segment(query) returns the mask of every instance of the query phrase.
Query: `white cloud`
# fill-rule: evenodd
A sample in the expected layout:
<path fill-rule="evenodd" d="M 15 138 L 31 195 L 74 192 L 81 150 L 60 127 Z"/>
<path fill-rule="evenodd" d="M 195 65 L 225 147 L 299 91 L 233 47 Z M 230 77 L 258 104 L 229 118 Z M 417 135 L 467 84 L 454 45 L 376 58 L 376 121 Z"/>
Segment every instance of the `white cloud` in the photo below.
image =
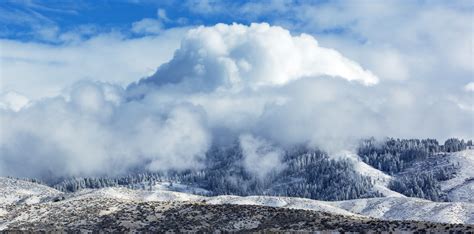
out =
<path fill-rule="evenodd" d="M 175 49 L 179 46 L 179 42 L 182 36 L 187 30 L 186 28 L 164 30 L 160 35 L 129 39 L 118 33 L 99 34 L 87 40 L 81 40 L 74 43 L 68 43 L 60 45 L 49 45 L 32 42 L 21 42 L 9 40 L 0 40 L 1 53 L 0 58 L 0 66 L 1 86 L 0 92 L 16 91 L 31 99 L 56 96 L 65 88 L 82 79 L 97 80 L 125 85 L 141 77 L 145 77 L 153 73 L 158 66 L 171 58 Z"/>
<path fill-rule="evenodd" d="M 161 21 L 157 19 L 149 18 L 145 18 L 132 24 L 132 32 L 140 34 L 157 34 L 163 31 L 163 25 Z"/>
<path fill-rule="evenodd" d="M 202 27 L 192 31 L 185 37 L 180 48 L 170 62 L 164 65 L 152 76 L 129 88 L 129 96 L 136 97 L 148 96 L 153 100 L 173 100 L 179 102 L 191 102 L 205 109 L 211 128 L 226 128 L 238 136 L 240 132 L 250 132 L 271 140 L 290 144 L 306 142 L 330 148 L 343 147 L 346 143 L 362 137 L 377 136 L 416 137 L 436 137 L 442 139 L 449 136 L 472 137 L 472 132 L 468 131 L 470 113 L 450 102 L 448 90 L 434 92 L 435 83 L 427 86 L 414 82 L 407 86 L 404 80 L 408 75 L 404 57 L 391 50 L 385 50 L 377 55 L 380 60 L 387 59 L 386 63 L 391 64 L 392 80 L 401 81 L 396 83 L 389 81 L 371 88 L 344 81 L 357 76 L 359 83 L 366 84 L 371 80 L 372 75 L 353 62 L 340 56 L 326 56 L 325 48 L 319 47 L 315 40 L 307 36 L 292 36 L 282 28 L 254 24 L 248 27 L 240 25 L 219 25 L 207 28 Z M 359 72 L 338 75 L 343 79 L 326 80 L 334 74 L 331 69 L 337 68 L 335 72 L 343 70 L 338 65 L 356 66 Z M 441 106 L 450 110 L 450 113 L 439 114 Z M 304 46 L 305 50 L 299 48 L 301 42 Z M 440 127 L 437 121 L 441 121 L 444 126 Z"/>
<path fill-rule="evenodd" d="M 238 3 L 232 2 L 190 2 L 190 10 L 204 15 L 213 14 L 223 15 L 235 19 L 246 21 L 257 21 L 264 19 L 272 24 L 288 28 L 293 32 L 305 32 L 316 36 L 321 46 L 335 49 L 343 52 L 346 57 L 356 61 L 365 68 L 372 71 L 382 80 L 400 81 L 405 80 L 420 80 L 438 83 L 441 87 L 456 83 L 450 90 L 454 92 L 455 87 L 463 84 L 473 75 L 474 47 L 474 32 L 472 26 L 474 19 L 472 12 L 474 5 L 472 1 L 401 1 L 391 0 L 380 2 L 369 0 L 349 1 L 335 0 L 319 2 L 282 1 Z"/>
<path fill-rule="evenodd" d="M 283 156 L 283 151 L 280 149 L 271 145 L 270 143 L 262 139 L 256 138 L 253 136 L 248 134 L 244 134 L 239 137 L 240 145 L 242 149 L 244 167 L 251 173 L 257 176 L 262 179 L 266 177 L 269 173 L 273 172 L 277 172 L 282 169 L 283 165 L 281 161 Z"/>
<path fill-rule="evenodd" d="M 22 109 L 24 107 L 28 105 L 29 101 L 26 97 L 16 92 L 6 92 L 8 93 L 1 94 L 0 97 L 0 109 L 5 109 L 9 110 L 18 111 Z"/>
<path fill-rule="evenodd" d="M 46 99 L 35 103 L 16 112 L 1 110 L 0 121 L 2 125 L 0 136 L 0 175 L 28 176 L 46 178 L 62 176 L 110 175 L 124 173 L 132 167 L 144 167 L 152 170 L 194 168 L 199 166 L 198 159 L 203 157 L 210 143 L 210 138 L 198 108 L 191 105 L 175 105 L 169 108 L 146 106 L 142 103 L 118 101 L 116 97 L 122 97 L 123 88 L 102 83 L 81 82 L 75 85 L 71 93 L 66 99 L 61 97 Z"/>
<path fill-rule="evenodd" d="M 472 76 L 473 70 L 474 53 L 473 48 L 474 34 L 471 22 L 474 21 L 474 17 L 469 9 L 473 7 L 472 3 L 436 1 L 432 2 L 406 1 L 392 1 L 376 2 L 368 0 L 363 0 L 356 3 L 345 1 L 332 1 L 326 4 L 314 5 L 294 5 L 288 8 L 298 18 L 292 28 L 304 31 L 315 31 L 322 45 L 332 47 L 344 52 L 348 57 L 356 60 L 369 69 L 373 70 L 380 79 L 401 80 L 430 80 L 445 84 L 456 82 L 464 82 L 465 77 Z M 340 30 L 342 33 L 320 33 L 332 30 Z"/>
<path fill-rule="evenodd" d="M 218 12 L 223 10 L 226 6 L 223 5 L 216 1 L 204 0 L 190 0 L 192 1 L 187 1 L 186 3 L 191 11 L 200 13 L 204 14 L 208 14 Z"/>
<path fill-rule="evenodd" d="M 185 83 L 194 90 L 214 90 L 219 88 L 236 89 L 247 87 L 258 89 L 259 87 L 284 85 L 288 83 L 305 77 L 328 76 L 336 77 L 351 81 L 356 81 L 366 85 L 372 85 L 378 83 L 378 78 L 369 71 L 362 68 L 357 63 L 346 58 L 337 51 L 319 46 L 316 40 L 308 35 L 292 36 L 290 32 L 280 27 L 272 27 L 264 23 L 247 26 L 236 24 L 231 25 L 219 24 L 213 27 L 199 27 L 190 31 L 183 40 L 173 59 L 158 70 L 156 74 L 142 82 L 146 83 L 153 82 L 161 85 L 169 83 Z"/>
<path fill-rule="evenodd" d="M 474 112 L 459 106 L 460 101 L 469 100 L 469 93 L 464 92 L 452 94 L 443 89 L 433 93 L 433 83 L 411 83 L 383 80 L 376 84 L 376 77 L 355 62 L 344 57 L 337 51 L 319 46 L 315 39 L 307 35 L 293 36 L 285 29 L 264 24 L 242 25 L 219 25 L 194 29 L 185 36 L 170 61 L 161 65 L 155 74 L 125 88 L 112 83 L 116 80 L 126 81 L 113 76 L 95 77 L 108 83 L 81 82 L 71 86 L 59 97 L 38 100 L 17 111 L 1 110 L 0 121 L 3 127 L 0 133 L 0 175 L 41 176 L 96 175 L 103 173 L 124 173 L 130 168 L 142 167 L 150 170 L 198 168 L 200 160 L 213 142 L 239 139 L 245 155 L 244 163 L 250 165 L 259 160 L 263 164 L 245 168 L 252 172 L 265 174 L 278 167 L 280 147 L 296 144 L 307 144 L 335 152 L 352 147 L 354 142 L 362 137 L 376 136 L 438 138 L 456 137 L 473 138 L 472 123 Z M 120 53 L 135 51 L 130 49 Z M 121 49 L 128 47 L 111 47 Z"/>
<path fill-rule="evenodd" d="M 465 91 L 470 92 L 474 92 L 474 82 L 472 82 L 468 83 L 468 84 L 464 86 Z"/>
<path fill-rule="evenodd" d="M 168 22 L 172 20 L 168 18 L 167 14 L 165 9 L 160 8 L 158 9 L 157 10 L 157 15 L 158 19 L 162 20 L 166 22 Z"/>
<path fill-rule="evenodd" d="M 167 15 L 166 10 L 161 8 L 158 8 L 156 14 L 156 18 L 145 18 L 141 20 L 132 23 L 132 26 L 131 31 L 136 34 L 147 35 L 160 34 L 164 29 L 165 23 L 174 22 Z"/>
<path fill-rule="evenodd" d="M 393 50 L 388 50 L 381 49 L 372 51 L 372 53 L 368 53 L 367 65 L 374 69 L 374 73 L 383 78 L 389 80 L 393 80 L 397 81 L 410 79 L 411 75 L 409 69 L 409 63 L 408 58 L 398 52 Z"/>

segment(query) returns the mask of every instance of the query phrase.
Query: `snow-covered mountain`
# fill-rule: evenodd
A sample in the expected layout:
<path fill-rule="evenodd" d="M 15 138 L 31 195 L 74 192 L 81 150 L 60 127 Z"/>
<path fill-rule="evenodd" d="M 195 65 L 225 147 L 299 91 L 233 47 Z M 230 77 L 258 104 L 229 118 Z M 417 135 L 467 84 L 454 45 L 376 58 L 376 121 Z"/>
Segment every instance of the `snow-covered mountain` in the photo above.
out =
<path fill-rule="evenodd" d="M 68 228 L 67 223 L 72 220 L 80 221 L 70 215 L 76 216 L 88 221 L 88 227 L 96 222 L 106 222 L 102 219 L 125 210 L 132 213 L 141 212 L 136 210 L 140 203 L 151 207 L 155 206 L 162 210 L 176 209 L 180 212 L 184 205 L 189 209 L 205 206 L 221 209 L 223 207 L 250 209 L 249 206 L 279 208 L 270 212 L 282 212 L 286 215 L 292 215 L 292 209 L 296 212 L 309 212 L 308 214 L 327 214 L 329 218 L 334 218 L 360 222 L 391 220 L 405 221 L 409 223 L 414 221 L 445 223 L 443 227 L 471 228 L 474 223 L 474 204 L 462 202 L 434 202 L 415 198 L 401 197 L 373 198 L 331 202 L 300 198 L 265 196 L 218 196 L 210 197 L 194 195 L 180 192 L 170 191 L 175 186 L 180 187 L 181 185 L 160 184 L 149 190 L 133 190 L 119 187 L 98 189 L 88 189 L 73 193 L 63 193 L 39 184 L 7 178 L 0 178 L 0 191 L 1 197 L 0 230 L 37 227 L 40 223 L 49 222 L 60 222 L 63 228 Z M 269 208 L 261 208 L 267 213 Z M 251 227 L 249 223 L 241 227 Z M 458 226 L 452 224 L 463 224 Z"/>
<path fill-rule="evenodd" d="M 72 177 L 44 182 L 61 191 L 72 192 L 87 188 L 99 188 L 120 186 L 136 189 L 147 189 L 151 186 L 166 181 L 174 184 L 173 190 L 188 192 L 200 195 L 238 195 L 242 196 L 263 195 L 299 197 L 332 201 L 376 197 L 416 197 L 433 201 L 469 201 L 472 189 L 470 180 L 473 154 L 473 150 L 464 150 L 469 147 L 461 140 L 451 140 L 452 144 L 439 145 L 436 140 L 401 139 L 390 139 L 383 143 L 364 141 L 356 151 L 344 151 L 337 153 L 329 153 L 316 149 L 300 146 L 288 147 L 285 151 L 278 168 L 262 178 L 247 168 L 241 147 L 237 144 L 226 147 L 215 146 L 208 152 L 199 169 L 176 171 L 151 171 L 139 169 L 127 174 L 112 176 L 103 175 L 98 177 Z"/>
<path fill-rule="evenodd" d="M 252 213 L 264 212 L 265 215 L 257 217 L 272 217 L 277 214 L 282 215 L 291 220 L 300 220 L 292 215 L 302 212 L 306 215 L 326 215 L 325 217 L 332 220 L 336 219 L 347 225 L 366 225 L 368 221 L 382 223 L 391 221 L 404 222 L 402 227 L 418 228 L 428 222 L 441 223 L 439 228 L 453 230 L 452 228 L 471 228 L 474 223 L 474 150 L 470 149 L 457 152 L 449 153 L 413 163 L 413 165 L 397 174 L 390 175 L 366 163 L 356 154 L 344 151 L 340 156 L 352 163 L 355 172 L 372 180 L 374 191 L 384 196 L 380 197 L 335 201 L 323 201 L 296 197 L 274 196 L 234 196 L 230 195 L 212 196 L 212 192 L 195 185 L 181 183 L 177 181 L 165 181 L 141 182 L 130 184 L 133 189 L 122 187 L 110 187 L 98 189 L 83 189 L 76 192 L 65 193 L 44 185 L 17 179 L 0 177 L 0 230 L 39 228 L 49 231 L 55 222 L 60 222 L 61 230 L 69 228 L 103 228 L 108 226 L 102 222 L 109 222 L 114 217 L 120 219 L 117 215 L 125 213 L 140 214 L 140 204 L 146 204 L 146 208 L 161 211 L 167 226 L 169 220 L 168 211 L 187 213 L 184 209 L 199 212 L 212 212 L 213 222 L 223 222 L 222 217 L 213 213 L 223 209 L 231 209 L 237 212 L 241 208 Z M 403 195 L 390 189 L 390 183 L 398 178 L 422 171 L 433 173 L 447 165 L 454 165 L 455 172 L 448 179 L 440 181 L 442 191 L 448 195 L 450 202 L 435 202 Z M 269 221 L 256 218 L 251 215 L 245 218 L 245 224 L 236 222 L 234 226 L 220 226 L 226 230 L 263 230 L 261 224 Z M 125 222 L 140 222 L 149 228 L 151 224 L 142 220 L 142 216 L 128 218 Z M 318 223 L 315 230 L 337 228 L 341 226 L 322 226 Z M 122 230 L 139 230 L 126 225 L 128 229 L 111 229 L 111 231 Z M 38 224 L 50 222 L 51 226 L 42 226 Z M 176 221 L 172 215 L 173 225 L 182 221 Z M 312 230 L 298 226 L 299 230 Z M 157 223 L 161 218 L 153 217 Z M 81 219 L 86 220 L 87 225 L 82 223 Z M 201 226 L 195 230 L 202 230 Z M 122 227 L 120 222 L 117 227 Z"/>
<path fill-rule="evenodd" d="M 377 191 L 385 197 L 406 197 L 406 196 L 398 192 L 391 190 L 389 184 L 391 181 L 395 180 L 397 176 L 406 176 L 410 177 L 413 174 L 424 172 L 430 172 L 434 173 L 438 170 L 448 165 L 451 165 L 455 167 L 452 178 L 445 180 L 439 182 L 442 192 L 446 193 L 449 201 L 456 202 L 474 202 L 474 149 L 468 149 L 462 151 L 444 154 L 442 154 L 442 160 L 436 158 L 429 162 L 429 160 L 417 162 L 410 168 L 394 176 L 389 175 L 373 167 L 362 161 L 358 155 L 350 152 L 344 152 L 344 157 L 350 160 L 353 164 L 355 169 L 358 173 L 371 178 L 374 184 L 374 191 Z"/>

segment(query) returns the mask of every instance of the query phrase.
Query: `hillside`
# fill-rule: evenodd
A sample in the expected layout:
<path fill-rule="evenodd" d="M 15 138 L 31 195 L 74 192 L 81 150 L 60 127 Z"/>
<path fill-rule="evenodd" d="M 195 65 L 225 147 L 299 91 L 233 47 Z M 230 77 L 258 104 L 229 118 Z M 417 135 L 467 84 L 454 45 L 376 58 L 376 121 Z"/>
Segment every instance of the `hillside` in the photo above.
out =
<path fill-rule="evenodd" d="M 330 156 L 321 151 L 302 149 L 288 151 L 284 159 L 286 167 L 277 174 L 271 174 L 264 180 L 250 175 L 240 166 L 241 152 L 236 147 L 208 154 L 206 169 L 199 171 L 133 174 L 122 177 L 75 178 L 66 180 L 55 186 L 62 191 L 40 184 L 17 179 L 0 177 L 0 230 L 22 230 L 71 231 L 80 229 L 89 230 L 129 231 L 150 230 L 195 231 L 225 230 L 230 231 L 294 230 L 304 231 L 325 230 L 395 230 L 402 231 L 429 230 L 435 232 L 450 230 L 470 230 L 474 224 L 474 205 L 473 201 L 474 187 L 474 150 L 447 152 L 438 149 L 425 151 L 432 143 L 416 145 L 416 141 L 392 141 L 393 145 L 367 147 L 369 154 L 357 154 L 347 151 Z M 413 197 L 407 195 L 430 198 L 435 201 Z M 323 199 L 308 199 L 314 197 Z"/>
<path fill-rule="evenodd" d="M 262 174 L 257 174 L 250 166 L 246 165 L 242 149 L 238 144 L 227 146 L 216 146 L 207 152 L 201 167 L 187 170 L 160 170 L 156 171 L 140 170 L 116 176 L 80 177 L 67 177 L 59 180 L 43 182 L 63 192 L 74 192 L 86 188 L 125 187 L 135 189 L 147 189 L 159 185 L 167 187 L 173 183 L 171 190 L 209 196 L 226 195 L 251 196 L 258 195 L 301 197 L 318 200 L 333 201 L 381 197 L 416 197 L 433 201 L 464 201 L 469 202 L 474 191 L 472 187 L 473 150 L 464 150 L 468 147 L 462 140 L 450 139 L 443 145 L 432 139 L 419 140 L 415 139 L 388 139 L 384 142 L 377 142 L 373 140 L 362 141 L 357 151 L 342 151 L 330 154 L 324 151 L 304 146 L 291 146 L 281 152 L 281 160 L 278 165 Z"/>
<path fill-rule="evenodd" d="M 474 202 L 474 149 L 459 152 L 453 153 L 448 160 L 459 167 L 458 171 L 456 172 L 456 176 L 448 180 L 441 182 L 441 189 L 447 193 L 449 198 L 453 201 L 457 201 Z"/>
<path fill-rule="evenodd" d="M 225 196 L 207 197 L 171 191 L 164 186 L 157 186 L 151 191 L 122 188 L 89 189 L 74 193 L 65 194 L 34 183 L 4 178 L 0 178 L 2 182 L 1 193 L 7 195 L 8 199 L 1 199 L 3 212 L 0 216 L 0 230 L 44 230 L 49 231 L 80 230 L 97 230 L 101 229 L 111 231 L 152 230 L 206 231 L 215 230 L 240 231 L 275 230 L 298 230 L 303 231 L 326 230 L 342 230 L 346 231 L 367 230 L 395 230 L 402 231 L 427 230 L 436 231 L 473 229 L 474 221 L 473 217 L 474 205 L 469 203 L 439 203 L 413 198 L 379 198 L 361 199 L 337 202 L 327 202 L 301 198 L 258 196 L 243 197 L 237 196 Z M 29 202 L 24 202 L 23 193 L 27 195 Z M 12 197 L 23 198 L 23 199 L 11 199 Z"/>
<path fill-rule="evenodd" d="M 0 218 L 7 214 L 9 209 L 13 206 L 17 205 L 30 204 L 34 204 L 42 202 L 49 201 L 55 197 L 59 196 L 63 193 L 47 186 L 37 184 L 21 180 L 2 177 L 0 177 Z"/>
<path fill-rule="evenodd" d="M 446 199 L 455 202 L 474 202 L 474 149 L 468 149 L 457 152 L 436 154 L 426 159 L 414 162 L 411 166 L 394 175 L 390 175 L 369 165 L 361 160 L 358 156 L 346 151 L 346 157 L 352 159 L 355 170 L 362 175 L 367 176 L 373 180 L 374 184 L 374 190 L 381 193 L 385 197 L 405 197 L 407 196 L 392 190 L 389 183 L 401 177 L 412 177 L 416 178 L 420 173 L 430 173 L 435 175 L 448 167 L 448 177 L 438 179 L 439 190 L 446 194 Z"/>
<path fill-rule="evenodd" d="M 373 189 L 372 187 L 373 192 L 377 193 L 384 197 L 407 197 L 404 195 L 394 191 L 389 188 L 389 183 L 395 178 L 387 174 L 382 171 L 375 168 L 365 162 L 356 154 L 352 152 L 348 151 L 341 152 L 341 156 L 345 159 L 349 160 L 353 165 L 356 172 L 363 176 L 365 176 L 371 179 L 373 184 Z"/>

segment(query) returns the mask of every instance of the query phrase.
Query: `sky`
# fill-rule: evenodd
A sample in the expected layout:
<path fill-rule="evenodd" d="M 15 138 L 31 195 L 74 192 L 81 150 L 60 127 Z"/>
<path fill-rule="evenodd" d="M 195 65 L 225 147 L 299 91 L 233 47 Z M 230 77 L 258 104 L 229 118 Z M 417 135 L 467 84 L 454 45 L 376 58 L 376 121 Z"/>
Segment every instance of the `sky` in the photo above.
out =
<path fill-rule="evenodd" d="M 245 155 L 244 165 L 256 173 L 266 172 L 270 168 L 277 168 L 284 147 L 300 143 L 330 151 L 353 150 L 358 140 L 366 137 L 435 138 L 442 142 L 451 137 L 474 139 L 474 3 L 470 1 L 380 1 L 370 0 L 336 1 L 141 1 L 1 1 L 0 9 L 0 175 L 43 177 L 118 174 L 137 167 L 155 170 L 198 168 L 200 160 L 212 145 L 238 141 Z M 251 167 L 256 162 L 263 162 L 259 167 Z"/>

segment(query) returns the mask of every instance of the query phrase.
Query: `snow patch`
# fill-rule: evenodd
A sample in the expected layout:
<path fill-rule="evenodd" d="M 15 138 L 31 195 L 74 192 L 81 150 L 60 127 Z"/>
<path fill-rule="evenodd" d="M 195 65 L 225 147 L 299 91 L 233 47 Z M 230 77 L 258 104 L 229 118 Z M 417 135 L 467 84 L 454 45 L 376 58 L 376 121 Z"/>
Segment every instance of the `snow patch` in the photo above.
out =
<path fill-rule="evenodd" d="M 455 177 L 449 180 L 441 182 L 441 186 L 442 190 L 448 193 L 449 198 L 453 201 L 461 201 L 474 202 L 474 150 L 472 149 L 465 150 L 451 154 L 448 159 L 450 163 L 460 167 Z"/>
<path fill-rule="evenodd" d="M 47 186 L 22 180 L 0 177 L 0 207 L 19 203 L 34 204 L 62 194 L 63 193 Z"/>
<path fill-rule="evenodd" d="M 108 215 L 114 213 L 119 210 L 119 208 L 114 206 L 112 207 L 110 207 L 105 210 L 101 210 L 99 213 L 99 217 L 100 216 Z"/>
<path fill-rule="evenodd" d="M 388 175 L 381 171 L 373 167 L 362 161 L 362 159 L 356 154 L 350 151 L 343 151 L 338 154 L 338 156 L 349 160 L 353 163 L 355 171 L 364 176 L 366 176 L 372 179 L 374 183 L 374 190 L 380 193 L 385 197 L 407 197 L 404 195 L 389 189 L 388 186 L 391 180 L 393 179 L 392 176 Z"/>
<path fill-rule="evenodd" d="M 0 217 L 6 216 L 8 213 L 8 211 L 4 209 L 0 208 Z"/>
<path fill-rule="evenodd" d="M 463 223 L 474 224 L 474 204 L 457 202 L 453 203 L 447 202 L 434 202 L 416 198 L 404 198 L 389 197 L 385 198 L 379 198 L 361 199 L 336 202 L 331 202 L 332 205 L 346 210 L 355 213 L 371 217 L 392 220 L 408 220 L 427 221 L 443 223 Z"/>

